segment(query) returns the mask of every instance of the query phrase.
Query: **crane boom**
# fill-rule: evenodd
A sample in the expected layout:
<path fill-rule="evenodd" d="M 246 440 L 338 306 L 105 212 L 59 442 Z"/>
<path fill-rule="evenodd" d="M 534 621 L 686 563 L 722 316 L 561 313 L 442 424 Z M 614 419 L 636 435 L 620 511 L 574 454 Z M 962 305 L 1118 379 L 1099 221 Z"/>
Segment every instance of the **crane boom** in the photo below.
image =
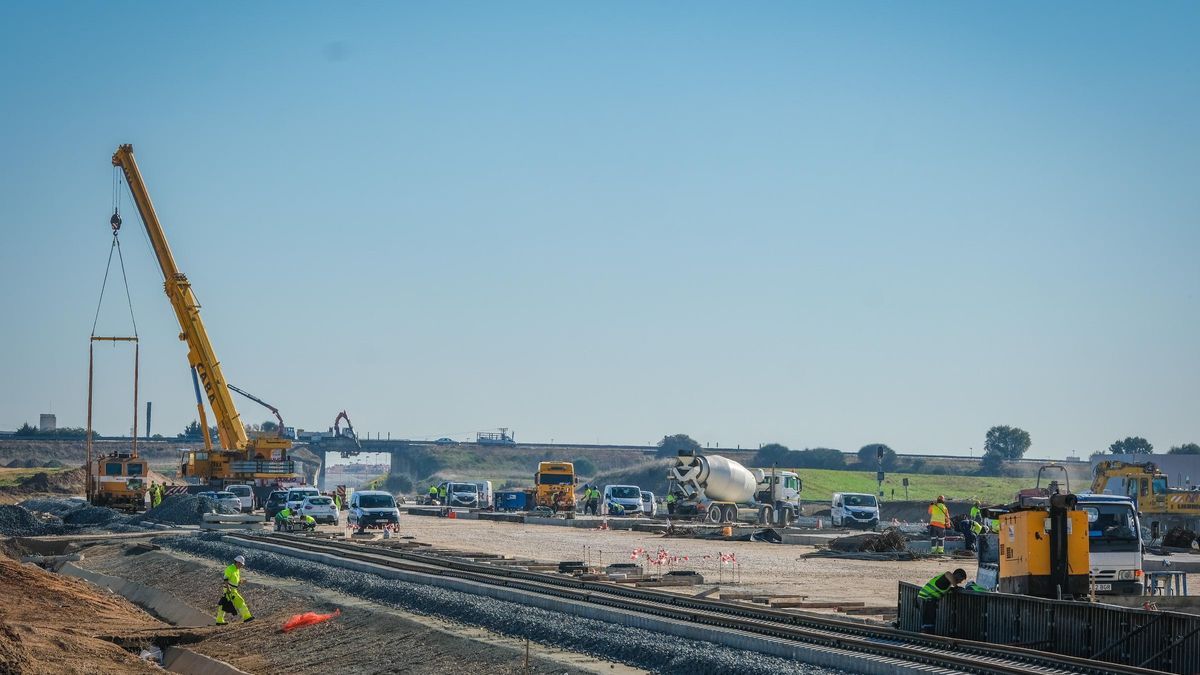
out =
<path fill-rule="evenodd" d="M 294 465 L 286 455 L 292 444 L 287 439 L 275 437 L 250 438 L 243 424 L 209 337 L 200 316 L 200 305 L 186 276 L 178 268 L 133 154 L 132 144 L 123 144 L 112 155 L 112 165 L 122 170 L 144 225 L 164 278 L 164 290 L 174 310 L 181 330 L 178 338 L 188 345 L 188 359 L 197 388 L 207 400 L 215 418 L 221 451 L 209 453 L 209 437 L 205 429 L 206 453 L 191 452 L 184 464 L 183 474 L 215 483 L 252 481 L 261 488 L 282 480 L 295 480 Z M 203 404 L 198 401 L 201 424 L 205 424 Z"/>
<path fill-rule="evenodd" d="M 221 446 L 225 449 L 246 449 L 249 439 L 200 316 L 200 305 L 185 274 L 179 271 L 134 157 L 132 145 L 124 144 L 119 147 L 112 157 L 112 164 L 122 170 L 150 240 L 164 278 L 164 289 L 172 305 L 181 329 L 180 339 L 188 344 L 188 363 L 195 370 L 203 392 L 214 414 Z"/>

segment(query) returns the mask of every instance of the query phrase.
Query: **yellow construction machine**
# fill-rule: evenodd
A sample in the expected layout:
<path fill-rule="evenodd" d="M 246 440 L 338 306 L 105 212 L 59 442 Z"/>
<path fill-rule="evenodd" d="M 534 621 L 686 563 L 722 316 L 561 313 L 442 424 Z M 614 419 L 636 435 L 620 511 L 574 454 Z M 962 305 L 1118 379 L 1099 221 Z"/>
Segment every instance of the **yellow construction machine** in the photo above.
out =
<path fill-rule="evenodd" d="M 144 225 L 164 278 L 164 290 L 173 308 L 181 330 L 178 338 L 186 343 L 204 443 L 204 451 L 188 451 L 183 458 L 180 475 L 189 482 L 210 485 L 217 488 L 230 484 L 250 484 L 262 493 L 276 485 L 299 482 L 300 478 L 288 454 L 292 441 L 273 433 L 256 434 L 252 439 L 242 422 L 199 312 L 200 306 L 186 276 L 178 269 L 134 157 L 132 146 L 127 144 L 119 147 L 112 157 L 112 164 L 122 171 Z M 207 421 L 204 401 L 211 407 L 216 422 L 219 446 L 214 448 Z M 114 213 L 113 228 L 120 228 L 119 213 Z"/>
<path fill-rule="evenodd" d="M 1098 462 L 1094 469 L 1094 477 L 1091 492 L 1102 495 L 1111 480 L 1124 479 L 1124 490 L 1121 494 L 1132 498 L 1141 514 L 1142 522 L 1150 527 L 1155 537 L 1177 526 L 1192 530 L 1200 530 L 1200 490 L 1175 488 L 1170 486 L 1167 475 L 1153 462 L 1140 462 L 1134 463 L 1112 460 Z"/>

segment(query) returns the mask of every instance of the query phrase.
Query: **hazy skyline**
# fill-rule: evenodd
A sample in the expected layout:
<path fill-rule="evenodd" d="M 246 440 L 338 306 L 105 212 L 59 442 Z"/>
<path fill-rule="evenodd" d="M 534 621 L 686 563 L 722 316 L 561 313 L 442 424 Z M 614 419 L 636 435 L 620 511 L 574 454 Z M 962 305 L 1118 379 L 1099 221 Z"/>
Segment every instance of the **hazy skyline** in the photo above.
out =
<path fill-rule="evenodd" d="M 902 452 L 980 453 L 988 426 L 1009 423 L 1031 432 L 1031 456 L 1084 455 L 1132 434 L 1148 437 L 1158 451 L 1200 439 L 1200 360 L 1197 356 L 1200 231 L 1200 5 L 1193 3 L 815 5 L 795 3 L 162 4 L 9 3 L 0 8 L 4 226 L 0 258 L 0 429 L 12 429 L 53 408 L 62 427 L 85 423 L 88 339 L 109 245 L 113 149 L 131 142 L 178 263 L 192 281 L 227 380 L 280 407 L 289 426 L 324 430 L 344 408 L 361 431 L 432 439 L 509 426 L 521 441 L 648 443 L 675 432 L 726 445 L 854 448 L 881 441 Z M 123 247 L 141 341 L 141 401 L 154 401 L 154 431 L 172 436 L 197 417 L 185 351 L 140 222 L 126 193 Z M 98 349 L 96 428 L 122 434 L 130 426 L 130 362 L 122 349 Z M 110 280 L 99 332 L 128 329 L 119 278 Z M 245 422 L 270 420 L 268 411 L 238 398 Z"/>

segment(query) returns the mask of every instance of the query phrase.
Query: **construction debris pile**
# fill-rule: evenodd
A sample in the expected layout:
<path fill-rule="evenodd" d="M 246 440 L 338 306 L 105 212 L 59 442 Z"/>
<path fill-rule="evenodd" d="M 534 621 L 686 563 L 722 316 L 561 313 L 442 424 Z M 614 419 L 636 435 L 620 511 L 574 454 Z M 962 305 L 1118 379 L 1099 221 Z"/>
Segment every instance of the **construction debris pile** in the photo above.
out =
<path fill-rule="evenodd" d="M 1191 549 L 1200 536 L 1195 532 L 1181 527 L 1172 528 L 1163 538 L 1162 546 L 1172 548 Z"/>
<path fill-rule="evenodd" d="M 892 552 L 907 551 L 907 538 L 896 528 L 892 527 L 879 534 L 870 533 L 838 538 L 830 542 L 829 548 L 837 551 L 886 552 Z"/>

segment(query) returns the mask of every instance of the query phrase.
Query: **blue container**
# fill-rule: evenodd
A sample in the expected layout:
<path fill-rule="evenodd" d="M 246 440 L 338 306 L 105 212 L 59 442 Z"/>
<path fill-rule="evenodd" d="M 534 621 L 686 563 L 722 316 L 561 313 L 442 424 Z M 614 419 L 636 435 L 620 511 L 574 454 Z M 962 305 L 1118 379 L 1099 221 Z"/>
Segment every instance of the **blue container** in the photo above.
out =
<path fill-rule="evenodd" d="M 523 511 L 528 509 L 527 493 L 522 490 L 509 490 L 507 491 L 497 491 L 494 496 L 496 510 L 503 511 Z"/>

